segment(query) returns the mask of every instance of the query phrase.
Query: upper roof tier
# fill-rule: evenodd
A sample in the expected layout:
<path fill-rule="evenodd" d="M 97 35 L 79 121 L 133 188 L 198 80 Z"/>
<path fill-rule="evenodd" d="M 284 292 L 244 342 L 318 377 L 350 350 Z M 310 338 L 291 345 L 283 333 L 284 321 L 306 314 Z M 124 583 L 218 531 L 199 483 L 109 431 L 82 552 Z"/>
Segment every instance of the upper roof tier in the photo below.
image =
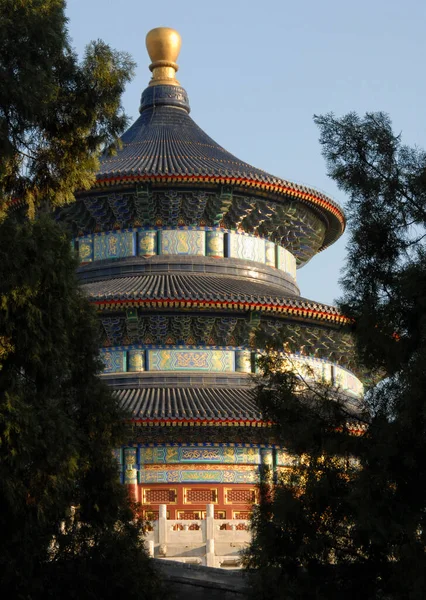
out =
<path fill-rule="evenodd" d="M 176 61 L 180 46 L 180 35 L 170 28 L 157 28 L 147 34 L 147 46 L 152 62 L 150 66 L 153 76 L 148 87 L 142 94 L 139 118 L 121 138 L 122 146 L 115 156 L 104 155 L 101 160 L 96 187 L 127 184 L 139 181 L 158 183 L 195 185 L 214 184 L 230 185 L 247 193 L 260 195 L 279 202 L 283 198 L 296 199 L 315 210 L 322 218 L 327 228 L 322 249 L 334 242 L 345 229 L 345 216 L 339 205 L 325 195 L 310 188 L 283 180 L 254 167 L 232 155 L 206 134 L 189 116 L 190 109 L 187 94 L 175 78 L 177 67 Z"/>

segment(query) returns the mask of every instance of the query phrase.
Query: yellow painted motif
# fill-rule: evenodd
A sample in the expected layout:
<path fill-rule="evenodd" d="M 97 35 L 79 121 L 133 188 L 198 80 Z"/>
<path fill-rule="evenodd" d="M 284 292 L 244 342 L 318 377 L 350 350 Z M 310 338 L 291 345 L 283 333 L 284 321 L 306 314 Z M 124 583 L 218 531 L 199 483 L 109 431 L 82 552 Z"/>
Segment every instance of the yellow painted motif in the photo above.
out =
<path fill-rule="evenodd" d="M 79 256 L 81 261 L 86 262 L 87 262 L 87 259 L 91 259 L 92 249 L 91 245 L 83 243 L 79 243 Z"/>
<path fill-rule="evenodd" d="M 139 234 L 139 253 L 142 255 L 156 255 L 156 232 L 144 232 Z"/>
<path fill-rule="evenodd" d="M 143 351 L 135 350 L 130 350 L 128 353 L 128 370 L 132 372 L 142 372 L 144 369 L 144 355 Z"/>
<path fill-rule="evenodd" d="M 113 235 L 109 235 L 108 238 L 108 251 L 110 255 L 116 255 L 117 253 L 117 244 L 118 242 L 117 237 Z"/>
<path fill-rule="evenodd" d="M 230 463 L 234 462 L 235 458 L 235 452 L 234 448 L 230 447 L 225 447 L 224 450 L 224 462 L 229 463 Z"/>
<path fill-rule="evenodd" d="M 166 450 L 166 462 L 177 462 L 178 460 L 178 450 L 177 448 L 169 447 Z"/>
<path fill-rule="evenodd" d="M 181 451 L 181 460 L 216 460 L 220 459 L 220 453 L 219 449 L 184 449 L 184 447 Z"/>

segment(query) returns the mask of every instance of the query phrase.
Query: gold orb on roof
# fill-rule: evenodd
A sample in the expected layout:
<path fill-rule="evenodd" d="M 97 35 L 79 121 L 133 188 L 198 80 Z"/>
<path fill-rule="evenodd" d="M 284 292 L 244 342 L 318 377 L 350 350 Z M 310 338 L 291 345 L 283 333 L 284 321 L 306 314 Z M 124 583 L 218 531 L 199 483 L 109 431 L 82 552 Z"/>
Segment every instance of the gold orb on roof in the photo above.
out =
<path fill-rule="evenodd" d="M 146 44 L 149 55 L 153 63 L 159 61 L 176 62 L 181 46 L 181 36 L 176 30 L 166 27 L 159 27 L 149 31 L 146 37 Z"/>
<path fill-rule="evenodd" d="M 166 27 L 160 27 L 150 30 L 146 37 L 146 44 L 147 50 L 152 62 L 149 68 L 152 71 L 153 75 L 150 85 L 180 85 L 175 78 L 175 74 L 178 69 L 176 62 L 181 48 L 181 36 L 176 30 Z"/>

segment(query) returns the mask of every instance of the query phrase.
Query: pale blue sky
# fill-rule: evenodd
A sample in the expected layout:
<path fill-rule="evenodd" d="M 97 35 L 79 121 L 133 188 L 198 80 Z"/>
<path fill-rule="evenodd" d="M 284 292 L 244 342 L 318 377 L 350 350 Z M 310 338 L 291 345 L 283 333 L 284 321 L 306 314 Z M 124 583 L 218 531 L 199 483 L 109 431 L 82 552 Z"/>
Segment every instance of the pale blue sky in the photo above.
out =
<path fill-rule="evenodd" d="M 140 95 L 150 79 L 149 59 L 145 49 L 145 35 L 152 27 L 165 26 L 176 28 L 183 38 L 178 79 L 189 94 L 192 117 L 212 138 L 241 159 L 280 177 L 308 185 L 325 192 L 342 204 L 347 200 L 327 176 L 312 115 L 332 111 L 340 115 L 352 110 L 360 112 L 383 110 L 391 115 L 396 130 L 402 133 L 406 143 L 425 147 L 426 117 L 425 111 L 426 5 L 425 0 L 359 0 L 355 2 L 340 0 L 259 1 L 251 0 L 166 0 L 146 2 L 142 0 L 68 0 L 69 29 L 75 47 L 80 54 L 88 41 L 100 38 L 115 48 L 129 52 L 138 64 L 135 78 L 126 90 L 123 100 L 126 111 L 133 119 L 137 118 Z M 309 264 L 297 273 L 302 296 L 331 304 L 339 295 L 338 277 L 345 258 L 345 235 L 336 244 L 312 259 Z"/>

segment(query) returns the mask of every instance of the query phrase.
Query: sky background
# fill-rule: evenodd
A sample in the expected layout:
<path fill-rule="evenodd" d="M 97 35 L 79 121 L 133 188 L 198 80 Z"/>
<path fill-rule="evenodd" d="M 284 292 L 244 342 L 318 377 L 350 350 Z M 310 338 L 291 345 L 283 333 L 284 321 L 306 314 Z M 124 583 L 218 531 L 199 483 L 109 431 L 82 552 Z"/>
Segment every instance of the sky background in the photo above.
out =
<path fill-rule="evenodd" d="M 426 115 L 425 111 L 426 5 L 425 0 L 359 0 L 355 2 L 340 0 L 301 0 L 291 2 L 283 0 L 160 0 L 148 2 L 141 0 L 68 0 L 69 31 L 75 48 L 81 56 L 89 40 L 102 39 L 116 49 L 130 53 L 138 65 L 134 79 L 128 86 L 123 98 L 124 109 L 132 121 L 137 119 L 140 96 L 150 79 L 149 60 L 145 47 L 145 34 L 154 27 L 165 26 L 177 29 L 183 38 L 177 78 L 189 94 L 192 117 L 214 140 L 241 159 L 276 176 L 313 187 L 326 193 L 344 206 L 347 200 L 328 177 L 312 115 L 333 112 L 339 116 L 348 112 L 385 111 L 391 115 L 395 129 L 409 145 L 425 146 Z M 341 295 L 338 280 L 344 263 L 347 234 L 330 248 L 316 256 L 297 273 L 302 296 L 330 304 Z"/>

